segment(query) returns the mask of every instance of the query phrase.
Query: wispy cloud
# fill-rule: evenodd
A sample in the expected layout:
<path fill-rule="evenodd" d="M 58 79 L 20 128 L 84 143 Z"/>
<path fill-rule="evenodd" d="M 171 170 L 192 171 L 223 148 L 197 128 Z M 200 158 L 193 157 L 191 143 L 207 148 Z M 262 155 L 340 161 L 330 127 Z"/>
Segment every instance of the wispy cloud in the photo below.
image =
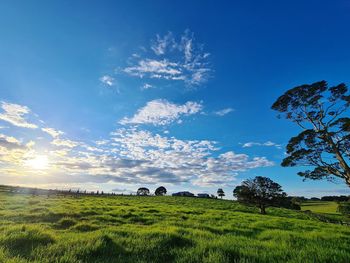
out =
<path fill-rule="evenodd" d="M 187 29 L 178 41 L 171 32 L 163 36 L 157 35 L 156 39 L 151 41 L 151 47 L 142 55 L 134 55 L 129 58 L 130 65 L 124 68 L 123 72 L 131 76 L 146 79 L 158 79 L 178 81 L 183 81 L 189 86 L 197 86 L 206 82 L 211 74 L 211 69 L 208 61 L 209 53 L 204 52 L 203 45 L 195 43 L 194 34 Z"/>
<path fill-rule="evenodd" d="M 108 75 L 103 75 L 105 76 L 102 76 L 99 80 L 104 84 L 108 86 L 113 86 L 114 84 L 115 79 L 112 77 Z"/>
<path fill-rule="evenodd" d="M 71 140 L 65 139 L 56 138 L 50 143 L 56 146 L 61 146 L 71 148 L 73 148 L 79 145 L 79 143 Z"/>
<path fill-rule="evenodd" d="M 140 108 L 134 116 L 130 118 L 124 117 L 119 123 L 124 125 L 129 124 L 151 124 L 156 126 L 169 124 L 175 121 L 180 121 L 181 116 L 186 116 L 195 114 L 200 112 L 203 107 L 201 103 L 194 102 L 190 101 L 185 103 L 181 105 L 170 102 L 164 99 L 160 99 L 154 100 L 148 102 L 144 107 Z"/>
<path fill-rule="evenodd" d="M 271 141 L 267 141 L 262 143 L 258 142 L 248 142 L 243 144 L 242 147 L 245 148 L 249 148 L 255 146 L 260 146 L 275 147 L 279 149 L 283 148 L 282 147 L 282 145 L 275 143 Z"/>
<path fill-rule="evenodd" d="M 41 128 L 41 130 L 45 132 L 54 138 L 60 137 L 58 136 L 65 134 L 61 131 L 57 130 L 53 128 L 49 128 L 47 127 L 45 128 Z"/>
<path fill-rule="evenodd" d="M 146 83 L 142 85 L 140 89 L 143 90 L 147 90 L 153 88 L 154 88 L 154 86 L 148 83 Z"/>
<path fill-rule="evenodd" d="M 214 112 L 214 114 L 219 116 L 223 116 L 229 113 L 234 111 L 234 109 L 232 108 L 225 108 Z"/>
<path fill-rule="evenodd" d="M 156 36 L 156 38 L 155 40 L 151 40 L 151 45 L 150 47 L 156 55 L 161 56 L 159 55 L 163 55 L 167 52 L 166 51 L 170 49 L 172 51 L 177 45 L 175 41 L 175 39 L 172 33 L 170 32 L 169 31 L 166 35 L 162 36 L 161 37 L 158 33 Z"/>
<path fill-rule="evenodd" d="M 3 111 L 0 115 L 0 120 L 6 121 L 7 122 L 15 126 L 34 129 L 38 127 L 38 126 L 32 123 L 30 123 L 26 120 L 26 116 L 30 113 L 30 109 L 28 107 L 19 105 L 17 104 L 9 103 L 2 101 L 1 103 L 1 107 Z"/>

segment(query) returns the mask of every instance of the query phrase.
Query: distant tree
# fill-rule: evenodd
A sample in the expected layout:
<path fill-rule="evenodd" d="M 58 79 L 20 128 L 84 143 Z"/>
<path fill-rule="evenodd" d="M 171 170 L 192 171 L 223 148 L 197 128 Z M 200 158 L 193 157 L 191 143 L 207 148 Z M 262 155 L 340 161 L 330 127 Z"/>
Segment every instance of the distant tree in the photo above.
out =
<path fill-rule="evenodd" d="M 162 186 L 158 187 L 155 191 L 155 195 L 158 196 L 162 196 L 166 194 L 167 192 L 166 188 Z"/>
<path fill-rule="evenodd" d="M 225 196 L 225 194 L 223 190 L 224 189 L 219 188 L 217 191 L 217 195 L 221 197 L 222 200 L 223 196 Z"/>
<path fill-rule="evenodd" d="M 349 200 L 349 196 L 341 195 L 339 196 L 325 196 L 321 197 L 321 201 L 329 201 L 344 202 Z"/>
<path fill-rule="evenodd" d="M 312 197 L 311 196 L 310 201 L 321 201 L 321 199 L 316 197 Z"/>
<path fill-rule="evenodd" d="M 350 188 L 350 118 L 348 118 L 350 102 L 350 97 L 347 86 L 343 83 L 336 86 L 329 87 L 326 81 L 321 81 L 312 84 L 299 86 L 289 90 L 277 99 L 271 108 L 281 113 L 279 117 L 283 114 L 288 119 L 297 124 L 302 130 L 300 134 L 291 138 L 287 146 L 287 156 L 282 162 L 282 166 L 286 167 L 299 165 L 304 166 L 313 167 L 313 170 L 306 170 L 297 174 L 307 179 L 317 180 L 326 178 L 330 181 L 340 177 Z"/>
<path fill-rule="evenodd" d="M 150 194 L 150 192 L 148 188 L 142 187 L 137 190 L 137 195 L 142 196 L 146 196 Z"/>
<path fill-rule="evenodd" d="M 286 197 L 286 193 L 282 191 L 282 187 L 279 184 L 274 182 L 270 178 L 258 176 L 253 179 L 249 179 L 242 182 L 242 184 L 234 189 L 233 194 L 237 199 L 238 201 L 249 205 L 253 205 L 259 208 L 261 214 L 266 214 L 266 207 L 274 205 L 278 205 L 282 199 Z"/>

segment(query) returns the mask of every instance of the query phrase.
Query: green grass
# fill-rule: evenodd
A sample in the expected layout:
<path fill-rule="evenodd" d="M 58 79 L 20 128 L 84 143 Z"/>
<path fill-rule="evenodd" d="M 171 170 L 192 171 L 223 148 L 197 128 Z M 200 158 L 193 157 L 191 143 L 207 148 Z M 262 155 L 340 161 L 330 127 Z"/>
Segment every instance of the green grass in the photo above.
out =
<path fill-rule="evenodd" d="M 301 207 L 302 211 L 310 210 L 312 212 L 320 215 L 326 218 L 333 220 L 339 221 L 346 222 L 350 225 L 350 218 L 347 216 L 342 215 L 342 214 L 337 211 L 338 206 L 338 202 L 328 201 L 309 201 L 302 203 Z"/>
<path fill-rule="evenodd" d="M 338 204 L 336 203 L 338 202 L 326 201 L 309 201 L 302 203 L 302 210 L 309 210 L 316 213 L 329 214 L 339 214 L 337 211 Z"/>
<path fill-rule="evenodd" d="M 0 262 L 143 262 L 301 262 L 350 262 L 350 227 L 322 222 L 305 213 L 283 209 L 268 208 L 268 215 L 260 215 L 256 209 L 244 206 L 232 201 L 180 197 L 90 196 L 75 197 L 39 196 L 5 193 L 0 193 Z"/>

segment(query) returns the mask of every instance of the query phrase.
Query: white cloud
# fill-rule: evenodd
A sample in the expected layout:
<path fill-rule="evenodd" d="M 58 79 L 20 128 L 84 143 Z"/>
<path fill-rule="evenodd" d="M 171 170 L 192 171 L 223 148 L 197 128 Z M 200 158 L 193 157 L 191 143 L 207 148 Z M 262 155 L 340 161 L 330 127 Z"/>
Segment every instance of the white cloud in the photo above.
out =
<path fill-rule="evenodd" d="M 206 140 L 185 140 L 140 129 L 134 126 L 130 128 L 122 128 L 113 132 L 106 138 L 91 142 L 70 140 L 69 138 L 61 138 L 63 132 L 52 128 L 43 127 L 27 134 L 25 138 L 18 139 L 12 136 L 0 134 L 0 173 L 4 182 L 16 184 L 20 175 L 22 184 L 52 183 L 79 184 L 116 182 L 124 185 L 131 184 L 149 184 L 164 183 L 173 184 L 188 183 L 201 186 L 226 185 L 232 183 L 239 172 L 261 167 L 270 166 L 274 163 L 263 157 L 250 158 L 247 154 L 236 153 L 232 151 L 220 152 L 217 142 Z M 171 103 L 165 100 L 156 100 L 148 103 L 142 108 L 128 121 L 132 123 L 148 123 L 156 125 L 163 125 L 175 121 L 180 121 L 182 116 L 194 114 L 201 111 L 202 104 L 194 102 L 188 102 L 182 105 Z M 35 159 L 39 156 L 44 156 L 47 161 L 46 168 L 39 171 L 33 167 L 27 165 L 29 160 Z M 49 141 L 41 136 L 39 143 L 34 142 L 42 132 L 46 132 L 53 138 Z M 18 110 L 14 112 L 24 113 Z"/>
<path fill-rule="evenodd" d="M 72 148 L 73 148 L 79 145 L 79 143 L 71 140 L 66 139 L 62 139 L 56 138 L 51 142 L 52 145 L 65 147 Z"/>
<path fill-rule="evenodd" d="M 37 125 L 30 123 L 25 119 L 25 115 L 27 115 L 30 113 L 30 109 L 28 107 L 15 104 L 9 103 L 2 101 L 1 104 L 1 108 L 2 108 L 4 112 L 0 114 L 0 120 L 2 120 L 10 123 L 15 126 L 34 129 L 38 127 Z"/>
<path fill-rule="evenodd" d="M 113 86 L 114 84 L 115 79 L 112 77 L 108 75 L 105 75 L 103 76 L 99 79 L 103 84 L 110 86 Z"/>
<path fill-rule="evenodd" d="M 125 72 L 133 76 L 137 76 L 141 78 L 145 77 L 147 74 L 151 78 L 160 78 L 176 80 L 182 78 L 182 73 L 179 64 L 169 61 L 165 59 L 161 60 L 149 59 L 139 60 L 137 65 L 131 66 L 124 69 L 124 73 Z"/>
<path fill-rule="evenodd" d="M 182 105 L 175 104 L 163 99 L 149 101 L 145 106 L 138 110 L 134 116 L 130 118 L 124 117 L 119 123 L 124 125 L 129 124 L 152 124 L 156 126 L 169 124 L 175 121 L 179 121 L 181 116 L 186 116 L 190 115 L 195 114 L 201 111 L 203 107 L 200 103 L 189 101 Z"/>
<path fill-rule="evenodd" d="M 142 164 L 142 168 L 137 167 L 137 171 L 142 174 L 156 170 L 162 174 L 162 182 L 180 182 L 187 181 L 202 186 L 206 186 L 218 184 L 225 184 L 233 181 L 238 172 L 261 167 L 273 166 L 275 164 L 264 157 L 258 157 L 251 159 L 245 154 L 237 154 L 231 151 L 222 154 L 217 157 L 213 157 L 213 153 L 219 150 L 216 146 L 216 142 L 203 140 L 182 140 L 171 137 L 171 138 L 152 133 L 148 131 L 134 129 L 120 129 L 112 134 L 112 139 L 115 143 L 115 147 L 120 150 L 120 155 L 128 159 L 146 161 Z"/>
<path fill-rule="evenodd" d="M 267 141 L 263 143 L 255 142 L 248 142 L 243 144 L 242 147 L 245 148 L 249 148 L 255 146 L 260 146 L 275 147 L 279 149 L 280 149 L 283 147 L 279 144 L 275 143 L 271 141 Z"/>
<path fill-rule="evenodd" d="M 223 116 L 229 113 L 234 111 L 234 109 L 232 108 L 224 108 L 226 109 L 219 110 L 214 112 L 214 114 L 219 116 Z"/>
<path fill-rule="evenodd" d="M 145 83 L 141 88 L 141 90 L 145 90 L 149 89 L 154 88 L 154 86 L 148 83 Z"/>
<path fill-rule="evenodd" d="M 154 52 L 150 55 L 148 51 L 144 56 L 139 55 L 130 57 L 129 61 L 131 65 L 124 68 L 123 71 L 131 76 L 142 78 L 171 80 L 180 81 L 184 82 L 189 86 L 197 86 L 206 82 L 210 76 L 211 70 L 208 61 L 209 53 L 205 53 L 203 50 L 203 45 L 196 44 L 193 34 L 189 31 L 187 29 L 178 42 L 171 32 L 162 37 L 158 35 L 157 36 L 156 40 L 151 41 L 150 49 Z"/>
<path fill-rule="evenodd" d="M 41 130 L 45 132 L 54 138 L 59 137 L 59 136 L 65 134 L 61 131 L 57 130 L 53 128 L 41 128 Z"/>
<path fill-rule="evenodd" d="M 0 147 L 3 147 L 9 149 L 23 148 L 23 146 L 18 139 L 15 138 L 11 136 L 3 135 L 5 134 L 0 134 Z"/>
<path fill-rule="evenodd" d="M 157 34 L 156 39 L 151 41 L 151 48 L 157 56 L 158 55 L 164 55 L 166 51 L 168 48 L 172 49 L 174 48 L 176 44 L 174 40 L 173 34 L 171 32 L 167 32 L 169 33 L 167 34 L 162 37 L 161 36 Z"/>

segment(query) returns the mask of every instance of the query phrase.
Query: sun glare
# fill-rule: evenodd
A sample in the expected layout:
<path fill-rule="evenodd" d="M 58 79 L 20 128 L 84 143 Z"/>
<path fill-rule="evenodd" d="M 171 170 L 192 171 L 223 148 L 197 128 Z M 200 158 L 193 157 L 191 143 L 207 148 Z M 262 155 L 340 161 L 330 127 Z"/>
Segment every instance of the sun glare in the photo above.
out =
<path fill-rule="evenodd" d="M 41 170 L 46 169 L 48 166 L 48 157 L 44 155 L 39 155 L 34 158 L 27 161 L 27 165 L 34 169 Z"/>

